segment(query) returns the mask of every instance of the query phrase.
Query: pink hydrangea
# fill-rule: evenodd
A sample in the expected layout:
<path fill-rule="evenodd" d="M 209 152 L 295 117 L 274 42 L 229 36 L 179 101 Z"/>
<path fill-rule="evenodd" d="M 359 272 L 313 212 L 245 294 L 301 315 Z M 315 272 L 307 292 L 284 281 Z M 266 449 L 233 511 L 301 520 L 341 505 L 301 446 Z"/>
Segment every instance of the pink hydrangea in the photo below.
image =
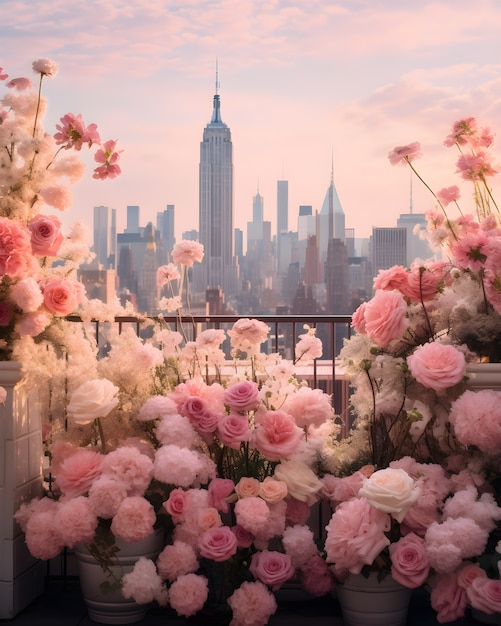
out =
<path fill-rule="evenodd" d="M 64 541 L 55 526 L 55 519 L 58 513 L 59 503 L 48 498 L 43 498 L 39 501 L 36 501 L 36 505 L 33 510 L 30 502 L 30 509 L 22 508 L 16 513 L 15 517 L 26 534 L 25 539 L 28 548 L 31 554 L 36 558 L 43 560 L 48 560 L 56 557 L 64 547 Z M 22 518 L 23 514 L 27 514 L 23 522 Z"/>
<path fill-rule="evenodd" d="M 206 577 L 197 575 L 192 573 L 181 576 L 173 582 L 169 589 L 169 602 L 172 608 L 180 615 L 187 617 L 194 615 L 202 609 L 208 597 L 208 581 Z"/>
<path fill-rule="evenodd" d="M 439 573 L 449 573 L 455 571 L 461 564 L 463 560 L 482 554 L 485 548 L 489 533 L 476 524 L 473 520 L 465 517 L 455 519 L 450 518 L 441 523 L 432 523 L 426 531 L 425 540 L 426 550 L 430 565 Z"/>
<path fill-rule="evenodd" d="M 127 488 L 127 495 L 143 495 L 151 481 L 153 474 L 153 462 L 147 455 L 143 454 L 136 448 L 132 446 L 122 446 L 105 455 L 102 467 L 102 475 L 113 478 L 126 484 Z"/>
<path fill-rule="evenodd" d="M 155 455 L 153 476 L 158 480 L 165 483 L 181 487 L 188 487 L 196 482 L 200 478 L 205 468 L 204 462 L 200 455 L 195 451 L 180 447 L 174 444 L 169 444 L 163 446 L 156 451 Z"/>
<path fill-rule="evenodd" d="M 313 557 L 318 554 L 318 550 L 314 540 L 314 534 L 310 527 L 305 525 L 295 525 L 285 528 L 283 535 L 282 540 L 285 551 L 291 558 L 292 565 L 297 568 L 302 567 Z"/>
<path fill-rule="evenodd" d="M 98 519 L 90 504 L 89 499 L 83 496 L 78 497 L 66 500 L 60 502 L 58 512 L 54 519 L 54 523 L 55 529 L 66 546 L 70 548 L 81 542 L 86 543 L 92 543 L 98 523 Z"/>
<path fill-rule="evenodd" d="M 152 534 L 156 518 L 155 511 L 151 503 L 141 496 L 132 496 L 124 499 L 119 506 L 117 511 L 112 521 L 111 530 L 114 535 L 128 542 L 138 542 Z"/>
<path fill-rule="evenodd" d="M 452 403 L 449 418 L 459 441 L 465 445 L 474 445 L 484 452 L 491 454 L 497 453 L 501 447 L 501 392 L 489 389 L 477 391 L 466 390 L 456 401 Z"/>
<path fill-rule="evenodd" d="M 412 354 L 407 357 L 407 362 L 411 372 L 415 379 L 424 386 L 439 391 L 444 390 L 457 384 L 462 381 L 466 373 L 466 362 L 464 354 L 454 346 L 450 345 L 445 345 L 438 342 L 429 342 L 416 348 Z"/>
<path fill-rule="evenodd" d="M 43 296 L 37 281 L 32 277 L 28 277 L 20 280 L 13 284 L 10 291 L 10 297 L 15 304 L 22 310 L 27 313 L 33 313 L 37 311 L 43 302 Z"/>
<path fill-rule="evenodd" d="M 43 201 L 50 206 L 59 210 L 64 211 L 70 208 L 72 201 L 72 195 L 70 191 L 67 187 L 60 185 L 51 185 L 41 189 L 39 194 Z"/>
<path fill-rule="evenodd" d="M 264 584 L 258 581 L 254 582 L 249 582 L 245 581 L 239 588 L 234 591 L 227 601 L 233 612 L 233 618 L 229 626 L 264 626 L 268 624 L 270 617 L 277 611 L 277 605 L 275 597 L 267 588 Z"/>
<path fill-rule="evenodd" d="M 53 61 L 47 58 L 40 58 L 32 62 L 32 67 L 34 72 L 51 77 L 53 77 L 57 74 L 58 70 L 57 64 Z"/>
<path fill-rule="evenodd" d="M 192 546 L 180 541 L 177 541 L 164 547 L 157 559 L 156 563 L 158 572 L 163 579 L 172 582 L 180 576 L 195 572 L 199 569 L 199 564 L 195 550 Z"/>
<path fill-rule="evenodd" d="M 173 400 L 165 396 L 156 395 L 147 399 L 140 409 L 137 419 L 142 422 L 152 421 L 163 417 L 177 414 L 177 405 Z"/>
<path fill-rule="evenodd" d="M 127 487 L 124 482 L 107 476 L 102 476 L 94 481 L 89 490 L 89 501 L 94 512 L 100 517 L 104 519 L 111 519 L 116 513 L 121 503 L 127 496 Z"/>
<path fill-rule="evenodd" d="M 195 262 L 201 263 L 204 256 L 204 248 L 202 244 L 196 241 L 184 240 L 175 244 L 172 251 L 172 256 L 174 263 L 182 265 L 186 267 L 192 267 Z"/>
<path fill-rule="evenodd" d="M 270 516 L 270 510 L 266 502 L 260 498 L 255 496 L 241 499 L 236 502 L 234 510 L 237 524 L 241 526 L 249 532 L 255 535 L 264 528 Z"/>
<path fill-rule="evenodd" d="M 139 604 L 148 604 L 156 600 L 160 606 L 166 606 L 168 602 L 168 590 L 157 572 L 154 562 L 142 555 L 134 565 L 132 571 L 125 573 L 122 578 L 121 593 L 127 599 L 132 598 Z"/>
<path fill-rule="evenodd" d="M 402 294 L 395 290 L 390 291 L 378 290 L 375 295 L 366 305 L 364 310 L 365 332 L 378 346 L 383 347 L 387 346 L 390 342 L 403 336 L 409 324 L 409 320 L 407 316 L 407 305 Z"/>

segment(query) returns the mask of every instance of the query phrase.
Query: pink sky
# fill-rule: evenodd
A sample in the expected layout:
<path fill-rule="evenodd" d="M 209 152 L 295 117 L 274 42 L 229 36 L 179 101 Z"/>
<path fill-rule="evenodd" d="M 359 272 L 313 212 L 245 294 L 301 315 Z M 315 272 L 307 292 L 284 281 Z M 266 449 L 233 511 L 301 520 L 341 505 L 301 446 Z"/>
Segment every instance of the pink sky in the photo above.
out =
<path fill-rule="evenodd" d="M 424 157 L 414 164 L 435 190 L 461 182 L 455 172 L 456 153 L 442 144 L 454 120 L 471 115 L 498 134 L 492 151 L 501 163 L 501 61 L 500 57 L 501 3 L 496 0 L 438 0 L 431 2 L 395 0 L 112 0 L 2 0 L 0 7 L 0 64 L 12 77 L 31 74 L 31 61 L 48 56 L 60 66 L 56 79 L 45 81 L 44 92 L 50 104 L 45 126 L 49 132 L 66 112 L 82 113 L 86 123 L 97 122 L 103 139 L 119 139 L 123 175 L 114 181 L 92 181 L 90 161 L 86 178 L 73 188 L 74 204 L 64 220 L 82 219 L 92 226 L 92 207 L 103 204 L 117 209 L 119 230 L 125 226 L 126 205 L 139 203 L 143 225 L 169 204 L 176 205 L 176 234 L 198 226 L 198 160 L 203 128 L 210 119 L 215 85 L 215 63 L 218 58 L 222 117 L 233 133 L 235 226 L 244 229 L 252 216 L 252 199 L 258 188 L 264 199 L 264 216 L 275 224 L 277 179 L 289 179 L 289 228 L 295 231 L 299 204 L 310 204 L 319 211 L 329 183 L 333 158 L 335 183 L 346 217 L 346 226 L 356 228 L 356 237 L 370 236 L 371 226 L 393 226 L 399 214 L 409 209 L 409 173 L 390 165 L 386 155 L 395 146 L 420 140 Z M 430 195 L 414 182 L 414 212 L 423 212 L 434 205 Z M 462 207 L 465 213 L 472 207 L 468 189 L 464 187 Z M 500 198 L 501 184 L 494 178 L 494 190 Z"/>

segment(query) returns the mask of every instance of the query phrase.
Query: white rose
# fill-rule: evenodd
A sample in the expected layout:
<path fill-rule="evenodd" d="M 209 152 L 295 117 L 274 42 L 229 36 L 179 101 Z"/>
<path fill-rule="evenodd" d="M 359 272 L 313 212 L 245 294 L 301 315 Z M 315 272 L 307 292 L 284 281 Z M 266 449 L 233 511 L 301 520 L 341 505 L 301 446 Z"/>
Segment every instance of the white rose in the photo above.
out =
<path fill-rule="evenodd" d="M 289 495 L 300 501 L 306 502 L 310 506 L 314 504 L 318 499 L 317 494 L 323 485 L 314 472 L 305 464 L 297 461 L 285 460 L 280 463 L 275 469 L 274 478 L 286 483 Z"/>
<path fill-rule="evenodd" d="M 398 522 L 402 521 L 410 507 L 416 501 L 420 494 L 420 490 L 416 487 L 413 478 L 406 472 L 402 469 L 397 469 L 387 468 L 375 472 L 367 479 L 364 482 L 358 493 L 358 496 L 365 497 L 370 504 L 377 509 L 391 514 Z"/>
<path fill-rule="evenodd" d="M 73 392 L 67 408 L 67 413 L 76 423 L 81 425 L 90 423 L 100 417 L 106 417 L 117 405 L 119 401 L 116 395 L 120 390 L 110 381 L 104 378 L 91 380 L 84 383 Z"/>

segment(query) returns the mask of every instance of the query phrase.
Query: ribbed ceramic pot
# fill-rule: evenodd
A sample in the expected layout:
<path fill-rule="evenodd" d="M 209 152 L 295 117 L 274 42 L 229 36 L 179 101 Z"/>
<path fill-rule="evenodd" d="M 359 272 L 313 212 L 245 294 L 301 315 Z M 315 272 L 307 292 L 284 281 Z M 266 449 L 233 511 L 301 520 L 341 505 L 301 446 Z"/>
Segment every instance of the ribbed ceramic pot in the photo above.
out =
<path fill-rule="evenodd" d="M 130 624 L 144 619 L 150 605 L 137 604 L 134 600 L 125 598 L 119 589 L 103 593 L 102 584 L 107 582 L 112 583 L 133 569 L 134 565 L 141 556 L 155 560 L 158 556 L 163 547 L 163 534 L 160 530 L 145 539 L 135 543 L 128 543 L 119 539 L 115 540 L 119 550 L 110 569 L 113 575 L 105 573 L 98 562 L 90 553 L 85 544 L 77 544 L 74 549 L 77 560 L 81 590 L 87 609 L 89 618 L 93 621 L 105 624 Z"/>
<path fill-rule="evenodd" d="M 394 581 L 389 574 L 379 583 L 377 577 L 377 572 L 371 572 L 368 578 L 362 575 L 350 575 L 343 584 L 337 584 L 336 591 L 342 612 L 344 626 L 405 626 L 411 594 L 411 590 Z"/>

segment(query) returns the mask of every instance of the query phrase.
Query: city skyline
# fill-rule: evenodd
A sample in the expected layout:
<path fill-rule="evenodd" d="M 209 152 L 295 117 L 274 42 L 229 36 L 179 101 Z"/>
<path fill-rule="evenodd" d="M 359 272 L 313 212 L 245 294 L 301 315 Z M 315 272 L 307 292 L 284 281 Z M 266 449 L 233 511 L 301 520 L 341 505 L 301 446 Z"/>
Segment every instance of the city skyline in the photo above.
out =
<path fill-rule="evenodd" d="M 357 237 L 369 237 L 372 226 L 394 226 L 399 215 L 409 210 L 410 173 L 390 165 L 386 156 L 394 146 L 420 140 L 424 155 L 415 165 L 434 189 L 460 183 L 455 172 L 456 154 L 441 143 L 457 118 L 472 114 L 496 133 L 501 116 L 501 78 L 496 54 L 501 23 L 501 6 L 493 0 L 418 3 L 389 0 L 341 0 L 333 4 L 314 0 L 306 6 L 298 0 L 256 1 L 148 0 L 133 2 L 125 0 L 88 0 L 76 12 L 71 3 L 7 0 L 0 4 L 0 27 L 4 53 L 0 63 L 11 76 L 31 75 L 31 60 L 45 55 L 59 64 L 59 75 L 43 84 L 49 107 L 45 125 L 49 131 L 66 112 L 81 113 L 87 123 L 96 122 L 104 138 L 118 139 L 122 153 L 122 178 L 110 182 L 91 181 L 92 162 L 88 161 L 86 179 L 73 187 L 73 207 L 62 219 L 68 224 L 84 216 L 91 232 L 94 206 L 116 208 L 118 231 L 125 227 L 126 205 L 139 205 L 145 223 L 170 204 L 176 207 L 176 234 L 198 226 L 198 160 L 201 128 L 209 121 L 217 58 L 219 64 L 220 92 L 225 122 L 231 127 L 234 145 L 235 189 L 235 227 L 243 229 L 252 216 L 252 200 L 258 189 L 264 200 L 264 215 L 276 233 L 277 180 L 288 180 L 289 228 L 295 230 L 299 204 L 320 211 L 333 168 L 335 185 L 346 216 L 346 227 L 355 229 Z M 418 214 L 434 206 L 430 194 L 417 182 L 413 186 L 413 209 Z M 464 186 L 463 211 L 471 210 L 470 190 Z M 494 154 L 500 162 L 501 145 L 494 143 Z M 501 187 L 494 178 L 494 193 Z"/>

